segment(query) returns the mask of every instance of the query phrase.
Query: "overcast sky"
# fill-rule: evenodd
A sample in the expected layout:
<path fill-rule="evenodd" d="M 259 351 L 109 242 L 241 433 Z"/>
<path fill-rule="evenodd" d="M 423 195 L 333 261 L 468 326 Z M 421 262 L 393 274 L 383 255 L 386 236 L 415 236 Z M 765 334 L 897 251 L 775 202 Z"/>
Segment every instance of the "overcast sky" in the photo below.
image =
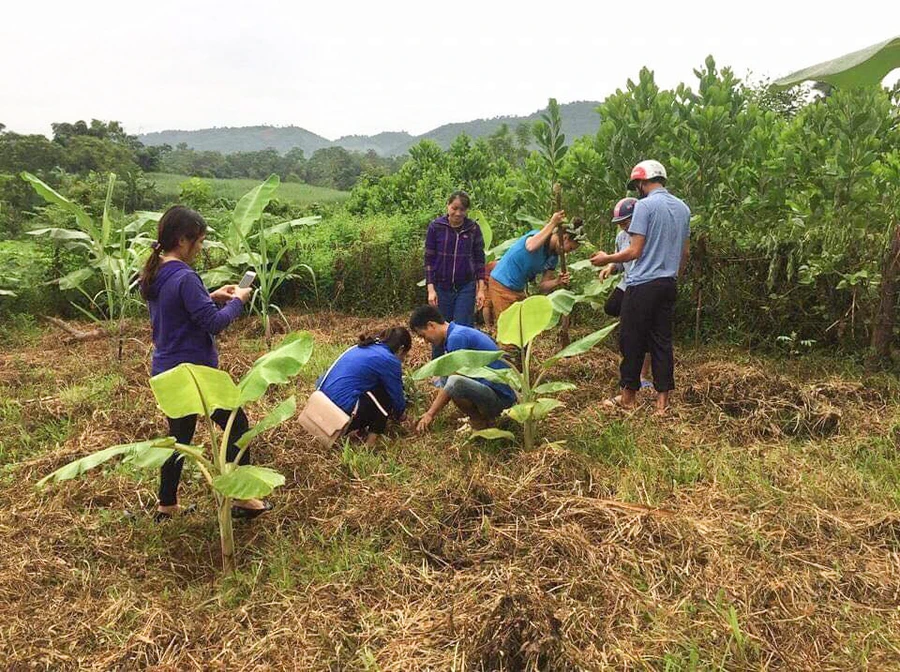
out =
<path fill-rule="evenodd" d="M 542 107 L 551 95 L 561 102 L 604 99 L 647 64 L 664 87 L 694 80 L 693 71 L 709 53 L 739 74 L 778 76 L 900 34 L 900 2 L 894 0 L 842 3 L 842 12 L 823 10 L 823 2 L 571 2 L 443 2 L 267 2 L 113 1 L 6 2 L 0 12 L 0 122 L 15 132 L 50 133 L 50 122 L 95 118 L 121 121 L 129 132 L 266 124 L 301 126 L 328 138 L 398 129 L 419 134 L 445 123 L 511 114 L 528 114 Z"/>

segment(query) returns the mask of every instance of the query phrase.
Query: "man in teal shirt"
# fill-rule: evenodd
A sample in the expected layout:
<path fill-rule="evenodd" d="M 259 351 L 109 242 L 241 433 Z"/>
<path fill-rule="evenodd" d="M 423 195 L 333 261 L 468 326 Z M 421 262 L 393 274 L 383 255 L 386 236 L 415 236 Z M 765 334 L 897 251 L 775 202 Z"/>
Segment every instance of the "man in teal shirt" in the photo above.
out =
<path fill-rule="evenodd" d="M 531 231 L 517 240 L 502 257 L 491 272 L 488 285 L 488 300 L 491 306 L 491 312 L 494 320 L 514 302 L 525 299 L 525 286 L 541 274 L 541 279 L 538 288 L 541 293 L 548 293 L 559 287 L 568 285 L 570 278 L 568 273 L 555 274 L 561 243 L 567 253 L 577 248 L 583 235 L 580 219 L 574 220 L 564 235 L 562 244 L 557 229 L 565 216 L 564 210 L 555 213 L 542 229 Z"/>
<path fill-rule="evenodd" d="M 628 187 L 637 191 L 640 199 L 635 207 L 628 230 L 631 240 L 629 248 L 612 255 L 600 251 L 590 259 L 597 266 L 635 261 L 626 278 L 626 289 L 621 309 L 620 346 L 622 357 L 620 368 L 621 394 L 607 401 L 607 405 L 629 408 L 635 404 L 636 391 L 640 389 L 640 370 L 645 353 L 650 352 L 654 384 L 657 391 L 656 413 L 661 416 L 667 410 L 670 391 L 674 389 L 674 361 L 672 334 L 678 275 L 686 261 L 689 249 L 690 211 L 685 203 L 668 192 L 665 187 L 667 174 L 661 163 L 652 160 L 639 163 L 632 171 Z"/>

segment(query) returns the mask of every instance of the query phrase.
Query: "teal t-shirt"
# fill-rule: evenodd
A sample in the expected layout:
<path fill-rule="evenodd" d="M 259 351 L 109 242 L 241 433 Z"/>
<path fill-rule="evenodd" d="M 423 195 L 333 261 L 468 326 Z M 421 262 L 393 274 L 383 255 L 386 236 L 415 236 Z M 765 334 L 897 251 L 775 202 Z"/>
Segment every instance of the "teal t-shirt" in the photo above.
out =
<path fill-rule="evenodd" d="M 537 275 L 556 268 L 558 260 L 558 256 L 551 253 L 547 244 L 531 253 L 526 249 L 525 244 L 527 239 L 537 234 L 540 230 L 533 230 L 517 240 L 501 258 L 491 273 L 491 278 L 508 288 L 515 291 L 524 291 L 527 283 L 533 281 Z"/>

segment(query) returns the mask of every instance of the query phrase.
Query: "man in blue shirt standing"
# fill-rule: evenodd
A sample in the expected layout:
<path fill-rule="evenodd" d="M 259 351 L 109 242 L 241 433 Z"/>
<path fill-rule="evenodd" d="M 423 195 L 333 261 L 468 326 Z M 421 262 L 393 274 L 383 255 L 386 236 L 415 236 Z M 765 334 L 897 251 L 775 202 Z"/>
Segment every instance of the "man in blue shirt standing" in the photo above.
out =
<path fill-rule="evenodd" d="M 637 191 L 640 199 L 635 206 L 628 232 L 631 238 L 629 248 L 612 255 L 600 251 L 590 259 L 595 266 L 617 263 L 635 262 L 626 277 L 626 289 L 621 309 L 620 346 L 622 357 L 620 368 L 621 395 L 607 401 L 607 405 L 633 408 L 640 383 L 641 364 L 646 352 L 650 353 L 655 388 L 657 392 L 656 413 L 661 416 L 667 410 L 669 393 L 674 387 L 674 359 L 672 343 L 672 333 L 676 295 L 676 279 L 689 254 L 690 210 L 685 203 L 668 192 L 665 187 L 667 176 L 665 168 L 657 160 L 639 162 L 632 171 L 628 188 Z"/>
<path fill-rule="evenodd" d="M 510 386 L 478 378 L 471 378 L 460 375 L 450 375 L 441 389 L 428 411 L 422 416 L 416 427 L 418 432 L 426 431 L 443 408 L 452 400 L 469 418 L 472 426 L 476 431 L 493 425 L 504 409 L 511 407 L 517 400 L 515 393 Z M 500 349 L 490 336 L 474 328 L 446 321 L 436 307 L 428 305 L 415 309 L 410 318 L 410 329 L 423 339 L 444 353 L 462 350 L 500 351 Z M 508 368 L 508 364 L 499 360 L 487 365 L 491 368 L 498 369 Z"/>

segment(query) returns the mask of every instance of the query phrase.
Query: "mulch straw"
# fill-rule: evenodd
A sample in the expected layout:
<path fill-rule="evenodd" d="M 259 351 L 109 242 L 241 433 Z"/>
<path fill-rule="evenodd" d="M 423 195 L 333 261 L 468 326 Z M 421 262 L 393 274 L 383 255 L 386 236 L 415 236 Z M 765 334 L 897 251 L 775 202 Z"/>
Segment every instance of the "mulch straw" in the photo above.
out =
<path fill-rule="evenodd" d="M 0 604 L 0 658 L 7 669 L 438 670 L 688 669 L 695 657 L 707 668 L 756 670 L 898 669 L 900 656 L 900 519 L 890 501 L 869 492 L 857 474 L 812 470 L 777 438 L 823 441 L 800 444 L 804 452 L 836 450 L 848 441 L 885 435 L 897 410 L 897 400 L 838 377 L 800 382 L 753 363 L 737 364 L 711 351 L 683 353 L 676 415 L 671 426 L 650 422 L 641 410 L 627 420 L 638 446 L 630 464 L 606 463 L 563 445 L 543 444 L 531 452 L 461 443 L 450 417 L 444 429 L 424 437 L 399 436 L 371 453 L 385 465 L 365 478 L 356 478 L 341 461 L 341 451 L 315 447 L 294 422 L 254 443 L 254 461 L 281 469 L 288 483 L 272 497 L 278 508 L 263 520 L 237 526 L 239 576 L 220 577 L 216 521 L 209 495 L 188 478 L 181 497 L 199 504 L 199 512 L 157 527 L 150 522 L 157 477 L 118 470 L 38 491 L 29 484 L 66 461 L 89 451 L 164 430 L 146 384 L 147 329 L 134 324 L 112 404 L 29 402 L 26 422 L 36 431 L 46 419 L 70 417 L 70 438 L 9 464 L 0 481 Z M 59 388 L 116 369 L 110 342 L 64 345 L 50 331 L 40 345 L 0 357 L 0 386 L 18 404 L 17 386 L 57 399 Z M 604 349 L 563 364 L 554 379 L 575 379 L 582 391 L 562 396 L 568 408 L 546 428 L 557 439 L 579 423 L 596 421 L 598 433 L 610 422 L 595 407 L 615 386 L 617 355 Z M 360 332 L 403 322 L 321 315 L 291 316 L 292 326 L 313 330 L 318 343 L 351 344 Z M 767 483 L 728 484 L 716 468 L 725 450 L 773 459 L 773 451 L 784 450 Z M 654 474 L 640 471 L 658 460 L 690 455 L 703 466 L 697 478 L 679 485 L 662 479 L 666 495 L 642 496 Z M 240 375 L 258 354 L 238 347 L 238 340 L 259 337 L 258 325 L 246 319 L 221 341 L 223 363 Z M 256 419 L 288 393 L 309 394 L 307 382 L 277 392 L 250 412 Z M 418 344 L 413 360 L 425 361 L 427 350 Z M 399 475 L 386 466 L 390 461 L 405 468 Z M 627 497 L 616 490 L 632 483 Z"/>

